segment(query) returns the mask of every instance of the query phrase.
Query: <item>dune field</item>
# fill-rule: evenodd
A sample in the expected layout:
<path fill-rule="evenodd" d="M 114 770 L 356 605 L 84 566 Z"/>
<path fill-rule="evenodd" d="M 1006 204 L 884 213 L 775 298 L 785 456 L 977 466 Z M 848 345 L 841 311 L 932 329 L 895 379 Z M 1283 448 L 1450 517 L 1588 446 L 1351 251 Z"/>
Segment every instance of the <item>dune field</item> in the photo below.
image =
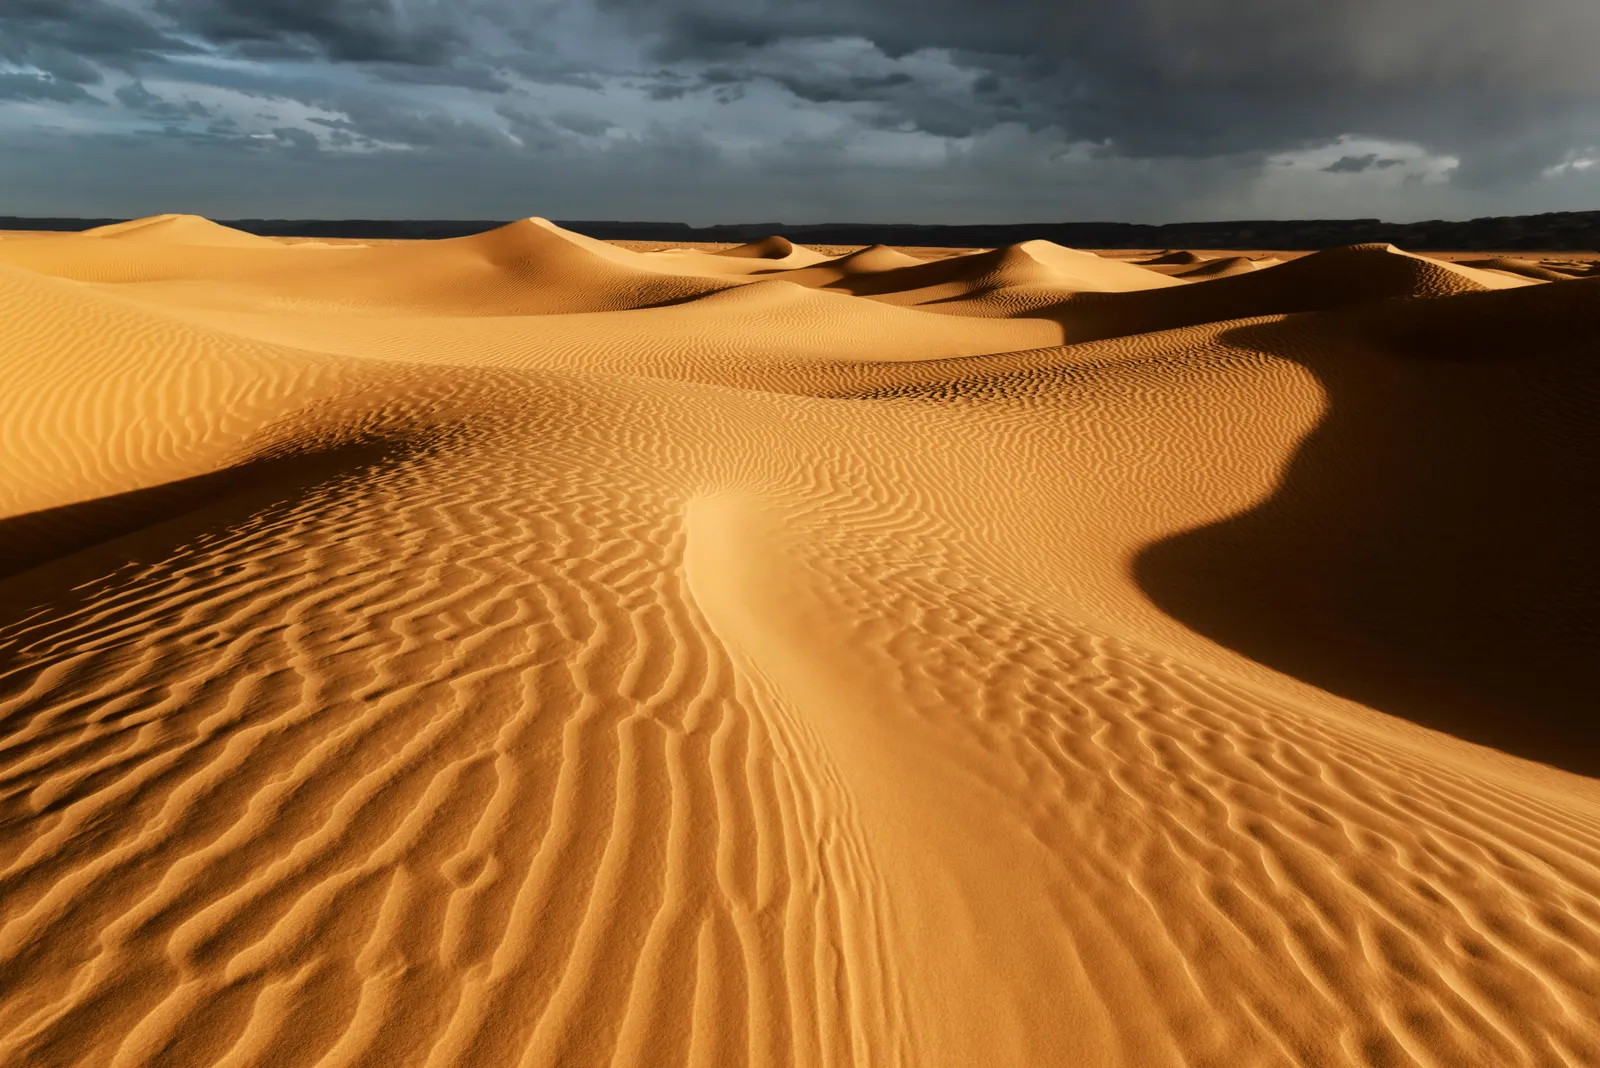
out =
<path fill-rule="evenodd" d="M 1600 272 L 1584 257 L 1432 259 L 1373 244 L 1297 256 L 1164 250 L 1104 257 L 1039 241 L 938 257 L 876 246 L 835 255 L 774 238 L 734 249 L 637 251 L 530 219 L 466 239 L 368 244 L 264 239 L 189 216 L 163 216 L 76 234 L 6 234 L 0 255 L 0 1065 L 302 1066 L 1521 1066 L 1600 1066 L 1600 567 L 1591 512 L 1600 494 Z"/>

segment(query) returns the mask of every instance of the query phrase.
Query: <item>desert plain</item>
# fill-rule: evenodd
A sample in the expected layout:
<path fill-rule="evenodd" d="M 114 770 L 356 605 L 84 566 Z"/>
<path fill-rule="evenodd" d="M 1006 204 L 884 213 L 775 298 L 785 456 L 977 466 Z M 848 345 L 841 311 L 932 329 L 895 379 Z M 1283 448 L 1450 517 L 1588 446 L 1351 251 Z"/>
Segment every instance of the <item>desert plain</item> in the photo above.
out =
<path fill-rule="evenodd" d="M 1600 1064 L 1600 633 L 1594 503 L 1600 496 L 1600 272 L 1590 254 L 1420 256 L 1379 244 L 1303 254 L 1169 249 L 1099 255 L 1036 241 L 993 250 L 806 249 L 778 237 L 730 249 L 601 243 L 533 218 L 465 239 L 373 243 L 260 238 L 191 216 L 161 216 L 77 234 L 7 234 L 0 241 L 0 1065 L 546 1066 L 1575 1066 Z"/>

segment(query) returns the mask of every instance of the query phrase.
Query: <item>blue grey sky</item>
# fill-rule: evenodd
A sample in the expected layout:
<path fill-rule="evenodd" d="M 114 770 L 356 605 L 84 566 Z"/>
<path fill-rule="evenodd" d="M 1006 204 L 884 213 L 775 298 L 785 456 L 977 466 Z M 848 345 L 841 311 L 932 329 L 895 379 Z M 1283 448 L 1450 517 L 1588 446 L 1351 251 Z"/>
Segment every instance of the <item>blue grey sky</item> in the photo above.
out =
<path fill-rule="evenodd" d="M 1600 4 L 1592 0 L 1092 0 L 461 0 L 0 0 L 0 214 L 124 216 L 183 210 L 219 217 L 555 218 L 760 222 L 954 222 L 1137 221 L 1376 216 L 1395 221 L 1600 208 Z"/>

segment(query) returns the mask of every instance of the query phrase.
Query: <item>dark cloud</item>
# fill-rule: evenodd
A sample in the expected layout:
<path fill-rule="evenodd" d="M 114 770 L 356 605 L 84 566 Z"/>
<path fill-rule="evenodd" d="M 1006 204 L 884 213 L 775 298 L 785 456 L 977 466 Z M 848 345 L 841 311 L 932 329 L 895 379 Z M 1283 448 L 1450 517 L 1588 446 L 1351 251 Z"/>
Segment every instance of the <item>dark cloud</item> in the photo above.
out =
<path fill-rule="evenodd" d="M 1403 165 L 1405 160 L 1390 158 L 1380 158 L 1377 153 L 1371 153 L 1360 156 L 1347 155 L 1322 168 L 1326 173 L 1361 173 L 1373 169 L 1386 169 Z"/>
<path fill-rule="evenodd" d="M 419 66 L 407 63 L 385 63 L 368 65 L 365 70 L 378 80 L 397 84 L 410 84 L 454 87 L 498 94 L 506 92 L 512 87 L 502 73 L 484 64 L 457 62 L 444 66 Z"/>
<path fill-rule="evenodd" d="M 291 151 L 300 154 L 314 154 L 320 151 L 320 143 L 317 137 L 304 129 L 291 127 L 282 127 L 271 130 L 275 138 L 288 146 Z"/>
<path fill-rule="evenodd" d="M 679 63 L 696 60 L 725 65 L 738 56 L 753 76 L 775 78 L 809 101 L 869 101 L 922 129 L 981 128 L 1012 120 L 1037 128 L 1060 127 L 1069 138 L 1108 143 L 1127 156 L 1217 156 L 1316 145 L 1350 133 L 1412 141 L 1463 154 L 1489 150 L 1497 138 L 1530 124 L 1558 121 L 1562 106 L 1580 102 L 1590 118 L 1600 97 L 1600 66 L 1593 62 L 1594 43 L 1600 39 L 1600 5 L 1588 0 L 1544 0 L 1535 10 L 1491 0 L 1233 0 L 1211 4 L 1182 0 L 1043 0 L 974 6 L 965 0 L 602 0 L 601 4 L 653 38 L 658 56 Z M 750 61 L 752 56 L 781 57 L 786 41 L 829 38 L 867 40 L 889 60 L 942 49 L 973 72 L 966 120 L 951 123 L 906 93 L 886 100 L 875 86 L 834 79 L 821 84 L 802 63 L 785 73 Z"/>
<path fill-rule="evenodd" d="M 438 152 L 477 150 L 509 149 L 513 144 L 500 131 L 460 119 L 441 110 L 410 107 L 370 93 L 355 93 L 339 96 L 325 96 L 315 100 L 323 107 L 339 114 L 338 118 L 313 117 L 308 122 L 326 130 L 347 135 L 351 143 L 367 148 L 420 149 Z"/>
<path fill-rule="evenodd" d="M 197 51 L 195 46 L 170 32 L 141 10 L 100 0 L 5 0 L 0 5 L 0 61 L 37 67 L 64 79 L 90 85 L 101 80 L 97 63 L 125 70 L 129 65 Z"/>
<path fill-rule="evenodd" d="M 186 100 L 180 103 L 169 100 L 149 90 L 143 83 L 135 81 L 121 87 L 113 93 L 114 98 L 125 107 L 152 117 L 173 121 L 202 119 L 210 116 L 210 109 L 196 101 Z"/>
<path fill-rule="evenodd" d="M 217 44 L 232 46 L 245 54 L 265 58 L 320 55 L 334 61 L 373 62 L 434 66 L 445 64 L 466 42 L 455 20 L 455 8 L 449 5 L 409 0 L 158 0 L 156 10 L 186 31 Z"/>
<path fill-rule="evenodd" d="M 27 65 L 61 81 L 82 85 L 100 85 L 104 80 L 104 74 L 99 66 L 79 55 L 61 48 L 42 46 L 34 46 L 22 54 Z"/>
<path fill-rule="evenodd" d="M 364 77 L 391 84 L 448 87 L 498 94 L 511 90 L 511 74 L 528 82 L 600 88 L 591 71 L 559 45 L 526 29 L 539 0 L 530 5 L 511 0 L 488 0 L 470 5 L 441 0 L 150 0 L 152 17 L 176 34 L 205 43 L 208 49 L 272 65 L 277 60 L 359 66 Z"/>
<path fill-rule="evenodd" d="M 508 131 L 522 148 L 546 152 L 552 151 L 559 147 L 563 140 L 563 134 L 556 124 L 530 111 L 510 106 L 503 105 L 496 111 L 506 122 Z"/>
<path fill-rule="evenodd" d="M 910 74 L 900 71 L 879 75 L 848 74 L 831 76 L 825 72 L 781 72 L 771 75 L 772 80 L 800 99 L 815 103 L 878 100 L 889 98 L 885 91 L 909 85 L 914 81 Z M 724 81 L 746 80 L 734 76 L 724 77 Z"/>
<path fill-rule="evenodd" d="M 59 103 L 82 103 L 103 104 L 103 101 L 89 93 L 82 85 L 50 76 L 27 73 L 0 72 L 0 100 L 25 101 L 51 101 Z"/>
<path fill-rule="evenodd" d="M 55 161 L 113 142 L 152 166 L 160 150 L 284 163 L 283 182 L 317 168 L 367 176 L 424 200 L 424 214 L 481 214 L 468 189 L 525 190 L 532 155 L 552 190 L 586 205 L 603 189 L 622 199 L 610 213 L 638 216 L 663 175 L 684 175 L 680 201 L 654 199 L 655 209 L 712 218 L 739 212 L 746 191 L 771 208 L 818 215 L 980 220 L 1007 217 L 1211 217 L 1232 212 L 1379 211 L 1373 187 L 1397 210 L 1445 214 L 1455 205 L 1541 197 L 1546 169 L 1591 156 L 1600 140 L 1600 67 L 1590 56 L 1600 35 L 1598 0 L 1541 0 L 1536 10 L 1498 0 L 1018 0 L 974 6 L 970 0 L 0 0 L 0 99 L 30 103 L 0 114 L 0 158 L 14 154 L 18 129 L 77 129 L 76 142 L 51 141 Z M 1402 167 L 1407 182 L 1327 182 L 1306 170 L 1352 175 Z M 21 168 L 47 199 L 58 192 L 32 159 Z M 281 186 L 282 198 L 322 194 L 323 182 Z M 1229 191 L 1258 186 L 1281 200 L 1259 202 Z M 460 180 L 464 159 L 485 173 L 481 187 Z M 79 112 L 76 124 L 36 117 L 52 109 Z M 1300 207 L 1295 188 L 1326 199 Z M 796 192 L 815 163 L 812 192 Z M 447 176 L 434 188 L 417 175 Z"/>
<path fill-rule="evenodd" d="M 563 112 L 551 116 L 551 121 L 563 129 L 585 136 L 599 136 L 616 127 L 614 123 L 599 116 L 570 112 Z"/>
<path fill-rule="evenodd" d="M 1182 0 L 1018 0 L 976 8 L 967 0 L 603 0 L 562 4 L 519 0 L 154 0 L 151 13 L 101 0 L 8 0 L 0 14 L 0 57 L 85 85 L 96 77 L 95 57 L 174 55 L 195 41 L 265 62 L 287 59 L 365 64 L 374 79 L 501 93 L 509 88 L 505 73 L 555 84 L 599 84 L 571 49 L 538 28 L 557 11 L 598 11 L 590 36 L 611 30 L 646 48 L 671 73 L 648 87 L 653 100 L 670 101 L 704 89 L 736 99 L 738 87 L 765 80 L 807 105 L 866 105 L 868 126 L 962 137 L 1006 123 L 1059 131 L 1065 139 L 1102 144 L 1127 157 L 1205 157 L 1272 152 L 1320 144 L 1348 134 L 1415 142 L 1465 158 L 1493 153 L 1496 141 L 1533 125 L 1562 126 L 1527 167 L 1541 167 L 1591 129 L 1600 103 L 1600 69 L 1590 54 L 1600 35 L 1600 5 L 1590 0 L 1542 0 L 1536 14 L 1493 0 L 1234 0 L 1208 4 Z M 862 43 L 877 60 L 818 64 L 816 50 L 795 45 L 830 41 Z M 960 83 L 933 81 L 904 61 L 936 51 L 966 76 Z"/>

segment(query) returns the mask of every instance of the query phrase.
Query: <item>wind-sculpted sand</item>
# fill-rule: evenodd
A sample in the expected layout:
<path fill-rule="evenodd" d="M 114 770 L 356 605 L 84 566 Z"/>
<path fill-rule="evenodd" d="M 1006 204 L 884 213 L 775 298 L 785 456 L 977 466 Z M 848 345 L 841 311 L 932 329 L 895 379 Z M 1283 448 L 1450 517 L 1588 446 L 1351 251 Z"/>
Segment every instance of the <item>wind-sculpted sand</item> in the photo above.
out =
<path fill-rule="evenodd" d="M 269 242 L 186 216 L 0 243 L 0 561 L 0 1064 L 37 1065 L 1571 1066 L 1600 1064 L 1600 793 L 1592 667 L 1600 591 L 1592 533 L 1600 375 L 1600 282 L 1503 259 L 1464 267 L 1368 245 L 1275 262 L 1171 256 L 1145 267 L 1036 242 L 929 262 L 881 247 L 832 258 L 777 238 L 728 252 L 625 250 L 532 220 L 467 239 L 362 246 Z"/>

